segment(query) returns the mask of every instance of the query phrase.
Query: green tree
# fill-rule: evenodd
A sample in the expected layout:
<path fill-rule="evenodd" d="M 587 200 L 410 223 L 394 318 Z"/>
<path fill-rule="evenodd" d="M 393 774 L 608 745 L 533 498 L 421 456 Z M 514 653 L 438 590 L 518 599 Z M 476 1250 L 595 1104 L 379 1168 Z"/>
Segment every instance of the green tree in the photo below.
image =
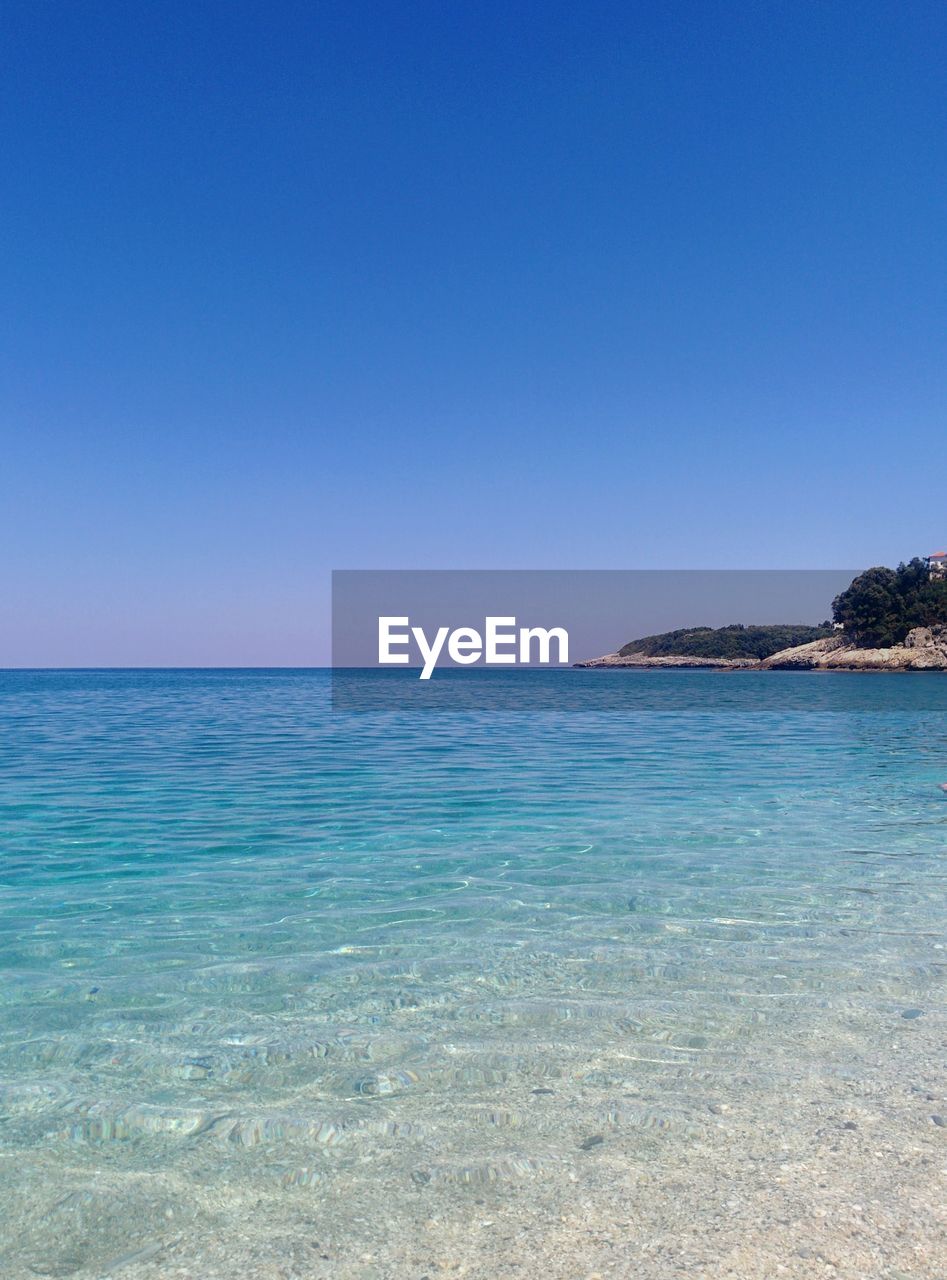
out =
<path fill-rule="evenodd" d="M 834 620 L 842 625 L 847 635 L 860 647 L 888 647 L 902 643 L 911 629 L 920 626 L 935 626 L 947 623 L 947 580 L 931 580 L 926 563 L 917 557 L 906 564 L 901 563 L 896 570 L 880 566 L 872 568 L 859 575 L 833 602 Z"/>

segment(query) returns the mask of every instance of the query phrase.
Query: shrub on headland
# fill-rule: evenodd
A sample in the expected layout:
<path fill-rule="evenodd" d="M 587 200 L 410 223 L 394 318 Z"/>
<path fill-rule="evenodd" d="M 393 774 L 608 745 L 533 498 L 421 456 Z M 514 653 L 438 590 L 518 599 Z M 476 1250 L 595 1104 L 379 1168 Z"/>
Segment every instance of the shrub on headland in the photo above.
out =
<path fill-rule="evenodd" d="M 856 646 L 866 648 L 889 647 L 903 643 L 909 631 L 916 627 L 933 627 L 947 624 L 947 578 L 932 579 L 925 561 L 915 557 L 907 564 L 901 563 L 896 570 L 884 567 L 874 567 L 859 575 L 833 602 L 833 616 Z"/>
<path fill-rule="evenodd" d="M 624 645 L 619 651 L 620 656 L 662 657 L 673 656 L 721 659 L 762 659 L 787 648 L 808 643 L 832 634 L 831 626 L 827 623 L 820 626 L 784 624 L 767 626 L 734 624 L 718 628 L 702 627 L 686 628 L 641 638 Z"/>

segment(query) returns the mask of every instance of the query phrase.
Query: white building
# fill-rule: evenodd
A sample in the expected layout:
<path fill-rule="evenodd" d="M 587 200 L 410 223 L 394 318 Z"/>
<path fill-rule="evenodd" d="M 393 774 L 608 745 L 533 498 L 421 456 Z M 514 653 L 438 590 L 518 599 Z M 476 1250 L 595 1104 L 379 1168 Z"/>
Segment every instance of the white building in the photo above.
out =
<path fill-rule="evenodd" d="M 938 551 L 930 554 L 927 558 L 927 565 L 931 578 L 947 577 L 947 552 L 943 551 Z"/>

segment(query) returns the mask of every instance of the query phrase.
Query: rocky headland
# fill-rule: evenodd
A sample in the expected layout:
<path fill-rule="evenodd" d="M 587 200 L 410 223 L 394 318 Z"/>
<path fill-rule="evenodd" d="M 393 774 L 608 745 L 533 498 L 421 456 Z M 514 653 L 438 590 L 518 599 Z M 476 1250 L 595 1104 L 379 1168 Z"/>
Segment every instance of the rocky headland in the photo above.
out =
<path fill-rule="evenodd" d="M 947 626 L 933 628 L 919 627 L 910 631 L 902 644 L 881 648 L 857 647 L 842 631 L 834 636 L 781 651 L 756 664 L 763 669 L 870 671 L 947 671 Z"/>
<path fill-rule="evenodd" d="M 610 654 L 573 664 L 583 668 L 696 668 L 722 670 L 810 670 L 907 672 L 912 671 L 947 671 L 947 626 L 915 628 L 908 633 L 903 644 L 882 648 L 858 647 L 843 631 L 806 643 L 781 650 L 763 659 L 665 655 L 653 656 L 632 652 Z"/>

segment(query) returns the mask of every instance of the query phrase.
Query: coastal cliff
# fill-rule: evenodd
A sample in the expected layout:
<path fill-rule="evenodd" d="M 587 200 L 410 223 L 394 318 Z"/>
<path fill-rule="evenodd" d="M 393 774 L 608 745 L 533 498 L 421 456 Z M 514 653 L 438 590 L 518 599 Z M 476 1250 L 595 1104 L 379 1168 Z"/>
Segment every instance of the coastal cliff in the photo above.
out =
<path fill-rule="evenodd" d="M 892 671 L 947 671 L 947 627 L 919 627 L 910 631 L 902 644 L 878 648 L 856 647 L 844 633 L 781 651 L 757 664 L 761 669 L 797 670 Z"/>

